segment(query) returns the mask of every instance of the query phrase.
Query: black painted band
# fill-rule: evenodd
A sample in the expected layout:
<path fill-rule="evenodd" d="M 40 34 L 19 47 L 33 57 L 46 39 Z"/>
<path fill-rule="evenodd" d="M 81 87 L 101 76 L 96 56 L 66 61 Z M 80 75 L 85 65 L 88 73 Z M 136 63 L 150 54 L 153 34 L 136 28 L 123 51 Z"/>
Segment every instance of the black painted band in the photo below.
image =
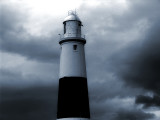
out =
<path fill-rule="evenodd" d="M 66 21 L 64 21 L 63 24 L 67 22 L 67 21 L 77 21 L 81 23 L 81 21 L 77 20 L 68 20 Z"/>
<path fill-rule="evenodd" d="M 84 38 L 72 37 L 70 38 L 64 38 L 59 41 L 59 44 L 61 44 L 65 42 L 73 41 L 80 42 L 84 44 L 86 44 L 86 40 Z"/>
<path fill-rule="evenodd" d="M 57 118 L 67 118 L 71 117 L 84 118 L 90 118 L 89 101 L 88 96 L 88 92 L 87 79 L 82 77 L 64 77 L 59 80 L 59 84 L 58 99 L 58 105 Z"/>

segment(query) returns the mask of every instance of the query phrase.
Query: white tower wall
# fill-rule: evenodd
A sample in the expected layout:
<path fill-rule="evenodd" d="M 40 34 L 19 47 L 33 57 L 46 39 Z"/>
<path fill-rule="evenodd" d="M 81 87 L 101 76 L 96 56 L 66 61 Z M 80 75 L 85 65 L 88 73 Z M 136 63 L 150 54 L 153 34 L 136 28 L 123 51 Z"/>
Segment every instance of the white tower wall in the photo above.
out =
<path fill-rule="evenodd" d="M 85 62 L 84 45 L 82 43 L 78 42 L 66 42 L 62 44 L 60 60 L 60 76 L 59 76 L 60 78 L 67 77 L 86 77 L 86 66 Z"/>

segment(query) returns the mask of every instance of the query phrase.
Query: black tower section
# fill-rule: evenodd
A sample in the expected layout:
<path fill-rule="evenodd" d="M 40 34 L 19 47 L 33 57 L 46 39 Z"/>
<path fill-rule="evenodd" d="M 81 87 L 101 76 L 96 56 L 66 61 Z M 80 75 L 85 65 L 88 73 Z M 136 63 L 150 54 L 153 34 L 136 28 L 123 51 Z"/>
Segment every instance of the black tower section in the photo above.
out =
<path fill-rule="evenodd" d="M 90 118 L 89 104 L 88 93 L 87 83 L 87 79 L 82 77 L 64 77 L 59 80 L 59 84 L 58 101 L 58 107 L 57 118 L 70 118 L 68 117 L 74 118 L 72 117 L 81 118 Z"/>

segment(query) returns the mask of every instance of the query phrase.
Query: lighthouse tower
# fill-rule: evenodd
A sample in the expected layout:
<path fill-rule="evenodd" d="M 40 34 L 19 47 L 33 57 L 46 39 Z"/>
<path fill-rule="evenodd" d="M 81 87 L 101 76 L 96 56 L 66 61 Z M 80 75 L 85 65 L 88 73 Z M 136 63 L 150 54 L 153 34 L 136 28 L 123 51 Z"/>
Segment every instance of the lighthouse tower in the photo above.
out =
<path fill-rule="evenodd" d="M 87 78 L 86 71 L 85 54 L 84 50 L 84 46 L 86 42 L 85 38 L 81 35 L 81 29 L 82 23 L 78 16 L 72 11 L 68 12 L 68 16 L 64 19 L 63 23 L 64 27 L 64 33 L 63 37 L 61 36 L 59 43 L 61 46 L 60 64 L 59 85 L 58 98 L 57 119 L 60 120 L 88 120 L 90 117 L 89 103 L 88 94 Z"/>

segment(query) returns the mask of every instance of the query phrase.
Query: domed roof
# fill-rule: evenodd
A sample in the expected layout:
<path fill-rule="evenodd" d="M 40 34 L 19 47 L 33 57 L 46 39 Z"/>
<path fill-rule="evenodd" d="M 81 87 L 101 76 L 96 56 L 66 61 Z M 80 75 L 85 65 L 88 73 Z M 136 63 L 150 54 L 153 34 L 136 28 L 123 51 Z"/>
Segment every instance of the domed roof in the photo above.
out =
<path fill-rule="evenodd" d="M 80 21 L 81 23 L 81 21 L 78 16 L 74 13 L 72 12 L 73 13 L 69 13 L 69 14 L 64 20 L 64 22 L 72 20 Z"/>

